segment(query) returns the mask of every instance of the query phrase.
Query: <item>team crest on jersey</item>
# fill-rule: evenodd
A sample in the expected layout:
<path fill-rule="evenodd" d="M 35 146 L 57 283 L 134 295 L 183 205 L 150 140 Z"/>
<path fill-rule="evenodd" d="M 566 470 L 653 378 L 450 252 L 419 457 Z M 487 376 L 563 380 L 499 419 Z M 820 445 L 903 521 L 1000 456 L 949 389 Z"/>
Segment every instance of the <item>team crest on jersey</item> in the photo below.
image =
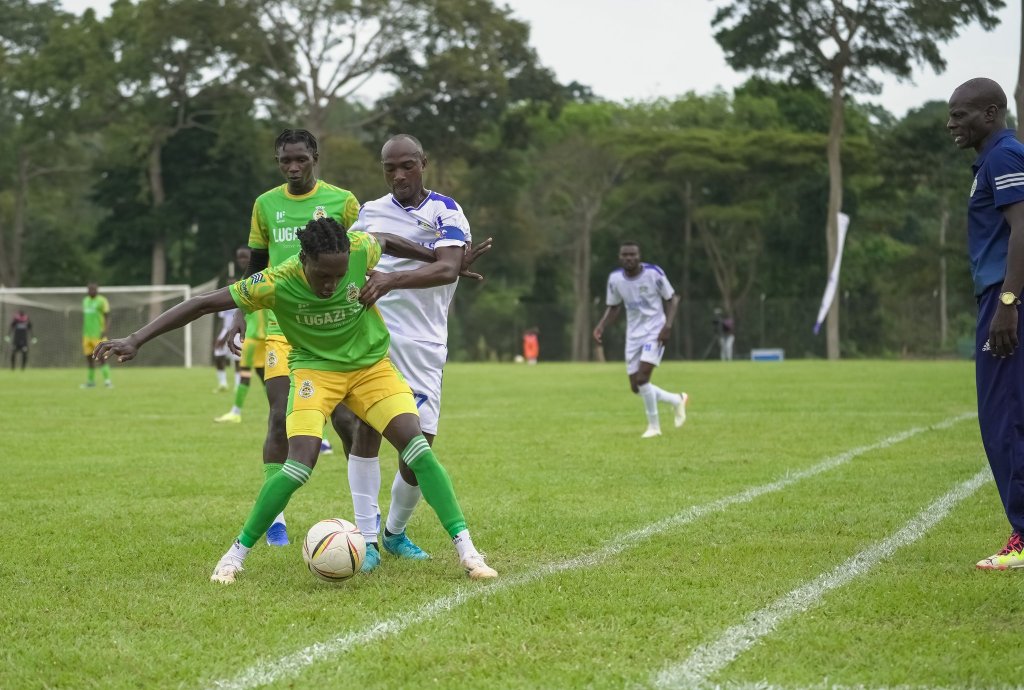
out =
<path fill-rule="evenodd" d="M 346 292 L 346 297 L 349 302 L 353 302 L 357 300 L 359 296 L 359 290 L 358 286 L 354 283 L 350 283 L 347 287 Z"/>
<path fill-rule="evenodd" d="M 327 216 L 324 206 L 317 206 L 313 214 L 313 220 L 320 220 L 326 218 Z"/>
<path fill-rule="evenodd" d="M 417 219 L 416 222 L 419 227 L 427 231 L 432 232 L 436 229 L 429 223 L 421 219 Z"/>
<path fill-rule="evenodd" d="M 977 176 L 975 176 L 975 177 L 972 184 L 969 197 L 973 197 L 975 193 L 977 188 L 978 182 Z"/>
<path fill-rule="evenodd" d="M 268 369 L 272 369 L 276 367 L 277 363 L 277 356 L 276 352 L 272 350 L 268 350 L 266 357 L 266 364 Z"/>
<path fill-rule="evenodd" d="M 315 391 L 312 381 L 308 380 L 303 380 L 297 394 L 302 398 L 307 399 L 314 395 Z"/>

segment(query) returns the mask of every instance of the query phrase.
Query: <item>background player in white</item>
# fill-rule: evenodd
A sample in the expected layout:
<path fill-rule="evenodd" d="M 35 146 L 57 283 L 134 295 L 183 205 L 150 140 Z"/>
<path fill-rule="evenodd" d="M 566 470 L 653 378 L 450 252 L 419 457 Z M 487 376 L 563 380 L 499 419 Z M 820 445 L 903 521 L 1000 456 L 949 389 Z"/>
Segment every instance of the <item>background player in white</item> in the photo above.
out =
<path fill-rule="evenodd" d="M 217 377 L 217 387 L 212 392 L 216 393 L 228 391 L 227 372 L 227 363 L 232 362 L 235 369 L 235 384 L 237 388 L 239 378 L 238 369 L 239 357 L 232 352 L 226 342 L 226 335 L 231 329 L 233 320 L 238 312 L 238 309 L 229 309 L 217 313 L 221 323 L 221 328 L 215 341 L 213 354 Z"/>
<path fill-rule="evenodd" d="M 687 393 L 670 393 L 650 383 L 652 372 L 661 361 L 678 305 L 679 299 L 661 268 L 653 264 L 641 262 L 639 245 L 634 242 L 623 242 L 619 249 L 620 268 L 610 274 L 607 286 L 606 311 L 592 333 L 594 338 L 600 345 L 604 329 L 613 323 L 625 306 L 627 319 L 625 356 L 627 372 L 632 391 L 641 396 L 649 425 L 641 438 L 649 438 L 661 435 L 657 402 L 663 402 L 674 406 L 676 427 L 681 427 L 686 420 Z"/>
<path fill-rule="evenodd" d="M 442 373 L 447 356 L 448 310 L 456 288 L 459 271 L 471 239 L 469 224 L 460 206 L 450 198 L 424 188 L 422 175 L 427 163 L 421 143 L 411 135 L 399 134 L 386 141 L 381 152 L 384 176 L 391 193 L 363 205 L 353 230 L 391 233 L 433 249 L 437 260 L 431 264 L 384 255 L 363 290 L 365 301 L 376 300 L 391 335 L 390 358 L 409 385 L 416 401 L 423 433 L 431 446 L 438 430 Z M 369 546 L 362 570 L 368 573 L 379 565 L 378 534 L 380 527 L 378 500 L 381 482 L 379 459 L 380 434 L 361 422 L 355 434 L 348 467 L 356 522 Z M 420 489 L 412 470 L 399 458 L 399 469 L 392 484 L 392 498 L 382 541 L 385 550 L 404 558 L 425 559 L 429 556 L 406 537 L 405 528 L 420 497 Z M 432 272 L 436 287 L 414 290 L 402 290 L 412 269 L 422 276 L 424 271 Z"/>

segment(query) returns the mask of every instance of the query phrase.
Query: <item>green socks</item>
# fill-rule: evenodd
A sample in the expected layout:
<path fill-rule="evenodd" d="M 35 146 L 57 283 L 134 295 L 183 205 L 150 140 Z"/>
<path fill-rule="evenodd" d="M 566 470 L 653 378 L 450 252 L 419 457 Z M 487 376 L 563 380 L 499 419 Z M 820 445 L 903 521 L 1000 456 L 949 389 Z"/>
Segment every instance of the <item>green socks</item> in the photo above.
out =
<path fill-rule="evenodd" d="M 103 375 L 105 381 L 110 381 L 110 368 L 109 364 L 102 364 L 100 367 L 101 372 Z"/>
<path fill-rule="evenodd" d="M 305 484 L 311 475 L 312 469 L 300 463 L 289 459 L 284 464 L 268 463 L 264 465 L 266 480 L 246 521 L 237 540 L 244 546 L 251 548 L 272 524 L 276 516 L 283 511 L 295 491 Z"/>
<path fill-rule="evenodd" d="M 95 367 L 89 367 L 87 370 L 87 382 L 91 384 L 95 383 Z"/>
<path fill-rule="evenodd" d="M 424 498 L 433 509 L 451 538 L 467 528 L 465 519 L 458 502 L 448 473 L 439 462 L 423 435 L 415 436 L 401 453 L 401 458 L 413 471 L 419 483 Z"/>
<path fill-rule="evenodd" d="M 235 408 L 241 410 L 243 406 L 246 397 L 249 390 L 249 379 L 241 379 L 241 380 L 235 390 L 234 404 Z"/>

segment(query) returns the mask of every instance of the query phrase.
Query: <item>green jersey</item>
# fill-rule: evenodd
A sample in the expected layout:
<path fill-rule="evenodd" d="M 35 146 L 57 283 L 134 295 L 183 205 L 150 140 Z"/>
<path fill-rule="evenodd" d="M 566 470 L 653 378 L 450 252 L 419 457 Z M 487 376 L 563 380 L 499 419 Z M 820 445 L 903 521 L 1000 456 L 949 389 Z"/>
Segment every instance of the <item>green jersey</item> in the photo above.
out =
<path fill-rule="evenodd" d="M 298 254 L 300 246 L 296 233 L 311 220 L 327 217 L 335 218 L 345 229 L 349 229 L 358 217 L 359 203 L 351 192 L 318 180 L 309 193 L 297 196 L 289 193 L 286 184 L 267 191 L 256 199 L 253 209 L 248 243 L 251 248 L 269 250 L 269 266 L 273 267 Z M 267 311 L 267 335 L 281 335 L 282 331 L 273 313 Z"/>
<path fill-rule="evenodd" d="M 273 309 L 278 318 L 280 327 L 292 348 L 289 363 L 289 369 L 304 368 L 318 370 L 347 372 L 369 367 L 387 356 L 390 337 L 381 315 L 376 307 L 366 308 L 358 300 L 360 290 L 366 281 L 366 273 L 376 265 L 381 255 L 380 245 L 372 235 L 349 231 L 351 245 L 348 268 L 333 297 L 322 299 L 312 291 L 297 255 L 228 287 L 237 306 L 248 313 L 260 309 Z"/>
<path fill-rule="evenodd" d="M 82 306 L 83 312 L 83 338 L 97 339 L 102 337 L 105 329 L 106 316 L 109 312 L 109 304 L 106 298 L 100 295 L 94 297 L 86 296 L 83 300 Z"/>
<path fill-rule="evenodd" d="M 245 321 L 246 325 L 245 336 L 245 340 L 264 340 L 266 336 L 266 310 L 259 310 L 245 314 Z"/>

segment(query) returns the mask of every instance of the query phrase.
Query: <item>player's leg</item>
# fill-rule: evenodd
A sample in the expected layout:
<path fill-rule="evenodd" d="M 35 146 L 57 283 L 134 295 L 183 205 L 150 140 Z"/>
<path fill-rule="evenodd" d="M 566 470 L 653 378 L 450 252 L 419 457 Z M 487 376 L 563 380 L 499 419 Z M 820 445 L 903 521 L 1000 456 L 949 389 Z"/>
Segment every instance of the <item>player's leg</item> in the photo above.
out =
<path fill-rule="evenodd" d="M 216 393 L 228 391 L 227 381 L 226 366 L 227 358 L 226 353 L 219 349 L 214 352 L 214 361 L 216 373 L 217 387 L 212 391 Z"/>
<path fill-rule="evenodd" d="M 25 370 L 29 353 L 29 348 L 27 344 L 21 348 L 21 357 L 22 355 L 21 364 L 21 369 Z"/>
<path fill-rule="evenodd" d="M 664 353 L 664 346 L 656 340 L 643 347 L 640 354 L 640 371 L 639 378 L 646 377 L 646 384 L 648 388 L 640 392 L 641 396 L 653 394 L 655 404 L 660 403 L 671 405 L 674 411 L 674 424 L 677 428 L 682 426 L 686 419 L 686 408 L 688 401 L 688 396 L 685 392 L 681 393 L 672 393 L 657 386 L 651 380 L 654 368 L 659 365 Z M 645 398 L 645 410 L 647 404 L 648 398 Z M 638 389 L 641 385 L 638 380 Z"/>
<path fill-rule="evenodd" d="M 97 342 L 91 339 L 83 337 L 82 343 L 83 351 L 87 365 L 87 379 L 85 383 L 80 386 L 83 388 L 90 388 L 95 387 L 95 363 L 92 357 L 92 354 L 96 346 Z"/>
<path fill-rule="evenodd" d="M 471 579 L 495 578 L 498 574 L 487 565 L 473 544 L 450 479 L 421 432 L 412 393 L 387 358 L 355 377 L 345 403 L 361 418 L 378 431 L 399 451 L 400 457 L 413 472 L 426 500 L 432 508 L 457 549 L 461 564 Z"/>
<path fill-rule="evenodd" d="M 355 521 L 367 545 L 367 555 L 361 568 L 362 572 L 371 572 L 381 563 L 378 543 L 380 527 L 380 512 L 378 503 L 381 484 L 379 453 L 381 437 L 373 428 L 361 420 L 357 423 L 353 436 L 351 450 L 348 456 L 348 479 L 353 505 Z"/>
<path fill-rule="evenodd" d="M 320 372 L 300 369 L 295 372 L 295 385 L 290 388 L 287 404 L 287 431 L 288 443 L 287 458 L 278 471 L 269 473 L 246 520 L 238 537 L 218 563 L 211 578 L 214 582 L 231 583 L 243 568 L 244 559 L 262 536 L 277 523 L 277 517 L 282 514 L 292 495 L 308 481 L 319 455 L 320 439 L 327 415 L 326 410 L 333 410 L 347 387 L 346 373 Z"/>
<path fill-rule="evenodd" d="M 421 430 L 431 448 L 438 429 L 442 384 L 443 368 L 447 360 L 447 347 L 442 344 L 417 341 L 393 333 L 391 343 L 390 356 L 396 368 L 410 386 L 417 408 Z M 390 508 L 385 523 L 382 545 L 388 552 L 407 558 L 422 560 L 430 557 L 411 541 L 406 534 L 407 525 L 422 494 L 414 473 L 400 458 L 399 467 L 392 484 Z"/>
<path fill-rule="evenodd" d="M 270 339 L 266 343 L 266 361 L 264 386 L 268 402 L 268 421 L 263 456 L 265 474 L 277 472 L 283 467 L 289 451 L 287 428 L 287 415 L 291 382 L 290 372 L 287 364 L 290 346 L 285 339 Z M 267 533 L 268 545 L 283 546 L 289 543 L 285 517 L 282 511 L 275 519 Z M 316 436 L 322 435 L 322 429 Z"/>

